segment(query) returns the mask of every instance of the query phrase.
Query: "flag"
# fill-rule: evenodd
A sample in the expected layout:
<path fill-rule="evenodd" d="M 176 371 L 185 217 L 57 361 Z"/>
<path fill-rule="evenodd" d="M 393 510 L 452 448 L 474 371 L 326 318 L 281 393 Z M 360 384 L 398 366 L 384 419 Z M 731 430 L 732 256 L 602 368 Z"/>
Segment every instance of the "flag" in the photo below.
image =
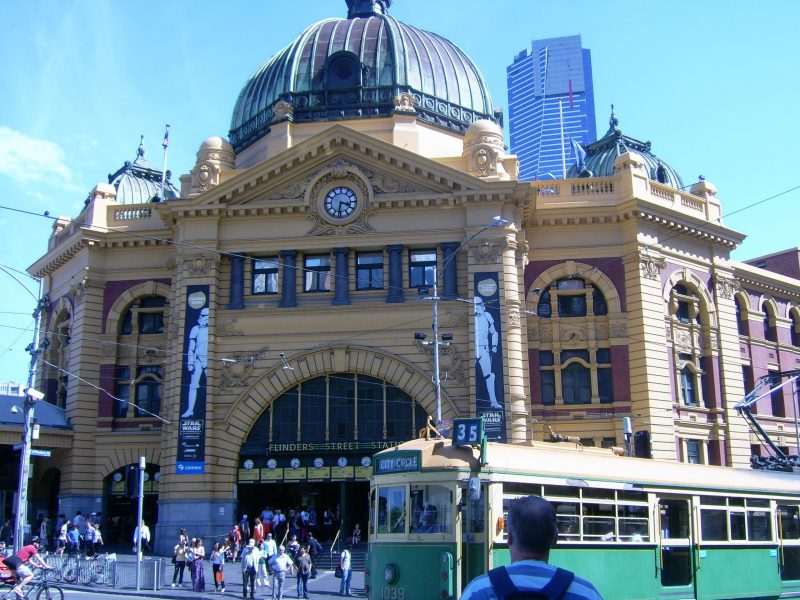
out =
<path fill-rule="evenodd" d="M 165 151 L 168 148 L 169 142 L 169 129 L 170 127 L 168 123 L 166 126 L 164 137 L 162 142 L 162 146 Z"/>
<path fill-rule="evenodd" d="M 586 152 L 580 143 L 576 142 L 570 138 L 570 144 L 576 159 L 576 165 L 579 172 L 583 169 L 585 161 L 586 156 Z"/>

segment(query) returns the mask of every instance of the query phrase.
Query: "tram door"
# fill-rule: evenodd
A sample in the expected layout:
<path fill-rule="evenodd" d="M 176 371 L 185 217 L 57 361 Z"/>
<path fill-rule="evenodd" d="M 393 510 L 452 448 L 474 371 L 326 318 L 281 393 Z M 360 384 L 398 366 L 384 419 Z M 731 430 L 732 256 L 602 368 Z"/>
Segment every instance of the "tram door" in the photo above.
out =
<path fill-rule="evenodd" d="M 691 499 L 676 497 L 663 497 L 658 499 L 658 513 L 656 521 L 660 530 L 657 561 L 659 566 L 662 597 L 679 598 L 694 598 L 694 565 L 692 536 Z"/>
<path fill-rule="evenodd" d="M 481 491 L 481 497 L 477 500 L 468 500 L 466 490 L 462 490 L 463 496 L 463 508 L 461 514 L 461 591 L 473 578 L 486 573 L 489 548 L 488 529 L 486 523 L 486 508 L 489 489 L 484 486 Z"/>

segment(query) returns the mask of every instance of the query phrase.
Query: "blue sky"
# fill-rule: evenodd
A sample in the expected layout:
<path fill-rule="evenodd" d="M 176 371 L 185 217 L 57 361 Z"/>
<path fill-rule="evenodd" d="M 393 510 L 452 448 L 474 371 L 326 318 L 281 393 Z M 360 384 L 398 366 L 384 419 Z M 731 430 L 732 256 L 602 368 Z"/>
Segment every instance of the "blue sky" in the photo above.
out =
<path fill-rule="evenodd" d="M 748 209 L 747 207 L 795 187 L 800 120 L 797 115 L 800 2 L 790 0 L 695 2 L 480 0 L 395 0 L 390 14 L 406 23 L 441 34 L 461 47 L 479 65 L 489 84 L 495 104 L 507 110 L 505 71 L 516 53 L 530 46 L 531 39 L 580 34 L 592 54 L 598 134 L 606 132 L 610 104 L 614 104 L 621 128 L 629 135 L 652 142 L 654 153 L 674 166 L 688 184 L 701 174 L 718 187 L 725 224 L 749 235 L 734 257 L 741 260 L 799 246 L 796 231 L 800 188 Z M 345 0 L 305 0 L 300 4 L 269 0 L 190 1 L 29 0 L 4 4 L 0 37 L 0 206 L 75 217 L 92 187 L 134 157 L 142 133 L 150 162 L 160 167 L 164 123 L 171 123 L 169 165 L 175 180 L 192 167 L 199 144 L 210 135 L 227 135 L 231 113 L 241 86 L 258 66 L 315 20 L 346 16 Z M 31 339 L 33 297 L 5 273 L 0 274 L 0 379 L 27 380 L 28 355 L 23 350 Z M 23 270 L 45 252 L 51 219 L 0 209 L 0 266 Z"/>

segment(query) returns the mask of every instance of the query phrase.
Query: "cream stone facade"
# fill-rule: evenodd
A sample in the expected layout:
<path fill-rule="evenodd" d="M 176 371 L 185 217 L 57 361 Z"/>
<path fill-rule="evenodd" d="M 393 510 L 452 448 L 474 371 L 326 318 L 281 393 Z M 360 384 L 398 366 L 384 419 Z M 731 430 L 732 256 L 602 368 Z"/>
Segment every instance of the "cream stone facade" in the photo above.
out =
<path fill-rule="evenodd" d="M 204 141 L 176 196 L 161 202 L 120 203 L 114 185 L 98 184 L 81 214 L 56 223 L 45 254 L 28 271 L 43 280 L 52 302 L 42 325 L 52 342 L 38 376 L 49 401 L 64 407 L 72 428 L 53 441 L 54 453 L 43 467 L 60 471 L 59 512 L 103 510 L 123 539 L 132 483 L 128 476 L 140 455 L 148 459 L 147 517 L 154 522 L 157 548 L 165 549 L 190 513 L 193 528 L 222 536 L 243 512 L 255 516 L 266 506 L 316 504 L 316 511 L 341 503 L 345 523 L 364 522 L 370 456 L 375 450 L 414 437 L 436 411 L 432 347 L 414 334 L 431 332 L 432 308 L 418 293 L 438 269 L 440 331 L 453 334 L 441 351 L 443 424 L 457 417 L 483 415 L 493 422 L 495 437 L 518 445 L 562 434 L 592 445 L 623 445 L 623 417 L 632 419 L 637 455 L 746 467 L 758 443 L 734 408 L 752 382 L 744 379 L 800 366 L 800 279 L 731 260 L 730 253 L 745 237 L 723 225 L 715 186 L 700 180 L 687 192 L 656 177 L 640 151 L 618 145 L 606 173 L 585 173 L 566 180 L 521 182 L 516 158 L 505 153 L 501 127 L 486 118 L 447 128 L 424 115 L 424 96 L 411 88 L 390 97 L 389 115 L 302 120 L 297 106 L 282 97 L 270 107 L 269 127 L 244 148 L 216 135 Z M 796 451 L 792 396 L 788 393 L 758 409 L 770 434 Z M 478 302 L 494 315 L 489 326 L 476 315 Z M 349 21 L 380 18 L 369 11 L 351 14 Z M 759 329 L 766 313 L 771 332 L 766 339 Z M 497 215 L 508 223 L 488 228 Z"/>

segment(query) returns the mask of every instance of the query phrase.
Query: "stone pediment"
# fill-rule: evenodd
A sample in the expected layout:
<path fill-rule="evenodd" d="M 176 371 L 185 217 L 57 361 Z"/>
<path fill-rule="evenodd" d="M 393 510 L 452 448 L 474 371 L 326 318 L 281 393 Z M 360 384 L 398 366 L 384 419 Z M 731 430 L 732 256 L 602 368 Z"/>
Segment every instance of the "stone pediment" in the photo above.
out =
<path fill-rule="evenodd" d="M 455 196 L 510 194 L 507 184 L 493 184 L 341 125 L 336 125 L 281 153 L 230 178 L 196 197 L 172 204 L 179 210 L 225 209 L 229 212 L 238 213 L 255 211 L 260 214 L 271 213 L 304 212 L 312 208 L 313 198 L 310 192 L 319 182 L 338 178 L 347 179 L 360 186 L 372 208 L 396 206 L 449 204 Z"/>

